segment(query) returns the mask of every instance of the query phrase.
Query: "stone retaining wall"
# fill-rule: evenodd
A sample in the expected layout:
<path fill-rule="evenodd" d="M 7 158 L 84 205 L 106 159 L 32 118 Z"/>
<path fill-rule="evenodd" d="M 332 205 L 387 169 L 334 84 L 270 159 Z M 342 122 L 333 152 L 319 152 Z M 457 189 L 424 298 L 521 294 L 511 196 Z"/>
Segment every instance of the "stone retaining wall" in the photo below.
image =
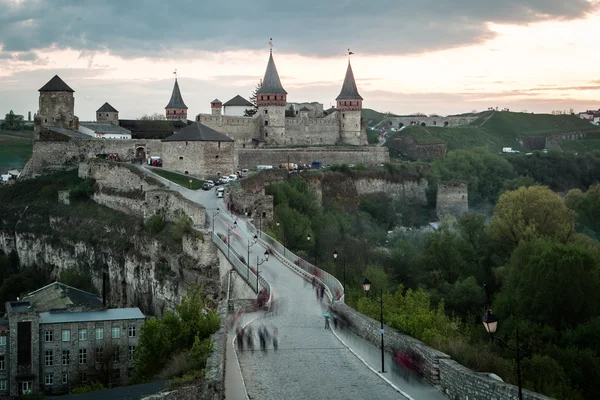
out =
<path fill-rule="evenodd" d="M 384 339 L 387 352 L 392 353 L 399 350 L 420 361 L 421 365 L 420 372 L 429 382 L 437 386 L 452 400 L 518 400 L 518 388 L 513 385 L 490 378 L 486 373 L 477 373 L 451 359 L 450 356 L 426 345 L 421 341 L 414 338 L 400 333 L 384 324 Z M 350 323 L 350 329 L 360 337 L 381 348 L 380 322 L 360 313 L 343 303 L 335 302 L 332 307 L 334 311 L 345 315 Z M 549 397 L 523 389 L 523 399 L 528 400 L 552 400 Z"/>

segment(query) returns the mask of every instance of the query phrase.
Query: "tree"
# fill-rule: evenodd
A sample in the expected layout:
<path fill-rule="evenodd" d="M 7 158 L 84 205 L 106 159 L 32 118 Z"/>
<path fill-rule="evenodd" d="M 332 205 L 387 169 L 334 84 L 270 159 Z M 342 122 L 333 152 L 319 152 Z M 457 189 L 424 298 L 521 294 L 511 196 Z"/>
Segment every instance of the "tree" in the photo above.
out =
<path fill-rule="evenodd" d="M 285 117 L 295 117 L 294 107 L 291 104 L 285 111 Z"/>
<path fill-rule="evenodd" d="M 560 197 L 545 186 L 535 186 L 527 188 L 523 187 L 517 190 L 504 193 L 500 198 L 494 210 L 488 231 L 490 238 L 500 249 L 508 254 L 523 240 L 530 240 L 540 237 L 546 237 L 565 243 L 575 234 L 574 223 L 574 213 L 566 207 Z"/>
<path fill-rule="evenodd" d="M 248 117 L 252 117 L 253 116 L 257 113 L 258 109 L 257 100 L 257 93 L 260 88 L 261 88 L 262 84 L 262 79 L 256 86 L 249 99 L 250 103 L 252 103 L 253 107 L 244 111 L 244 116 Z"/>
<path fill-rule="evenodd" d="M 8 114 L 5 115 L 5 119 L 3 125 L 2 123 L 2 128 L 8 130 L 21 130 L 23 127 L 24 116 L 15 114 L 14 113 L 11 109 Z"/>
<path fill-rule="evenodd" d="M 143 116 L 139 118 L 139 120 L 148 121 L 161 121 L 166 120 L 166 116 L 162 114 L 158 113 L 154 113 L 152 114 L 146 114 Z"/>

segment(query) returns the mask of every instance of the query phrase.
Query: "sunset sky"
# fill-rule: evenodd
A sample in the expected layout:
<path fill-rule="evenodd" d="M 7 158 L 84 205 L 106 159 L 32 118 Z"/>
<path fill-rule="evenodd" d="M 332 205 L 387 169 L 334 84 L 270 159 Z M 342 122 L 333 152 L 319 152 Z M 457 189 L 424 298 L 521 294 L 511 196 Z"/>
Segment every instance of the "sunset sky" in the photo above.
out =
<path fill-rule="evenodd" d="M 268 57 L 268 38 L 273 37 L 275 61 L 284 87 L 288 92 L 288 101 L 318 101 L 329 107 L 339 92 L 347 64 L 346 49 L 351 48 L 353 70 L 366 108 L 405 114 L 417 112 L 447 114 L 467 112 L 496 106 L 517 111 L 547 112 L 572 108 L 578 111 L 600 108 L 600 2 L 583 0 L 362 0 L 306 0 L 299 2 L 268 0 L 213 2 L 194 0 L 165 1 L 151 0 L 0 0 L 0 115 L 11 110 L 24 115 L 38 108 L 38 89 L 57 73 L 75 92 L 75 112 L 81 120 L 94 120 L 94 111 L 107 101 L 120 111 L 120 118 L 134 118 L 157 112 L 163 114 L 171 93 L 175 68 L 178 72 L 180 86 L 190 119 L 199 112 L 210 112 L 209 102 L 215 98 L 225 102 L 238 93 L 247 99 L 264 72 Z"/>

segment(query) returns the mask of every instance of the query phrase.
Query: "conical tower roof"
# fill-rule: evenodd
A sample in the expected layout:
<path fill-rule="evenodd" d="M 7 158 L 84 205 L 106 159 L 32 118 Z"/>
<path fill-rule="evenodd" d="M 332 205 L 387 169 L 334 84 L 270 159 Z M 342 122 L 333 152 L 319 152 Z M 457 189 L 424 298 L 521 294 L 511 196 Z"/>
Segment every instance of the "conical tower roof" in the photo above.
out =
<path fill-rule="evenodd" d="M 51 80 L 46 83 L 43 87 L 39 89 L 40 92 L 45 91 L 57 91 L 70 92 L 74 92 L 74 90 L 69 87 L 58 75 L 55 75 Z"/>
<path fill-rule="evenodd" d="M 271 51 L 266 71 L 261 86 L 257 92 L 257 94 L 287 94 L 287 93 L 282 86 L 273 58 L 272 51 Z"/>
<path fill-rule="evenodd" d="M 340 93 L 335 100 L 363 100 L 358 91 L 353 73 L 350 62 L 349 60 L 345 77 L 342 88 Z"/>
<path fill-rule="evenodd" d="M 166 109 L 188 109 L 183 100 L 182 97 L 179 87 L 178 82 L 176 77 L 174 87 L 172 93 L 172 95 L 168 104 L 165 108 Z"/>

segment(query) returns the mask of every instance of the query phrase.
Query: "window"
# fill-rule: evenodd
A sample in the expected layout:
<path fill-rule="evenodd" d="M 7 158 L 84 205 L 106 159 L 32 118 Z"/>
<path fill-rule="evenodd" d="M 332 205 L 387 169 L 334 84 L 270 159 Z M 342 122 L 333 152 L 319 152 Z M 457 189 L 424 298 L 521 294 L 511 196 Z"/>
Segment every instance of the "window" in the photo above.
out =
<path fill-rule="evenodd" d="M 134 326 L 129 326 L 128 329 L 128 337 L 132 338 L 135 337 L 136 337 L 136 327 Z"/>
<path fill-rule="evenodd" d="M 268 126 L 268 122 L 270 121 L 264 121 L 264 125 L 267 126 Z"/>
<path fill-rule="evenodd" d="M 265 132 L 265 137 L 268 137 L 268 132 Z"/>
<path fill-rule="evenodd" d="M 181 156 L 180 155 L 179 160 L 183 160 L 183 157 Z"/>
<path fill-rule="evenodd" d="M 45 342 L 53 342 L 53 331 L 49 330 L 45 331 Z"/>
<path fill-rule="evenodd" d="M 109 115 L 107 112 L 106 116 L 108 117 Z"/>
<path fill-rule="evenodd" d="M 69 365 L 70 363 L 70 351 L 68 350 L 63 350 L 62 353 L 62 365 Z"/>
<path fill-rule="evenodd" d="M 67 384 L 68 382 L 68 374 L 66 373 L 62 373 L 62 384 Z"/>
<path fill-rule="evenodd" d="M 270 95 L 267 95 L 267 100 L 270 100 Z"/>
<path fill-rule="evenodd" d="M 133 361 L 134 359 L 135 350 L 136 346 L 130 345 L 128 351 L 129 357 L 129 361 Z"/>
<path fill-rule="evenodd" d="M 79 364 L 86 364 L 87 362 L 87 349 L 83 348 L 85 349 L 79 349 Z"/>
<path fill-rule="evenodd" d="M 27 394 L 31 393 L 32 386 L 32 382 L 30 381 L 23 381 L 25 382 L 21 382 L 21 393 L 23 394 Z"/>
<path fill-rule="evenodd" d="M 63 330 L 62 333 L 62 341 L 65 342 L 69 342 L 70 340 L 70 330 Z"/>
<path fill-rule="evenodd" d="M 53 385 L 53 375 L 51 374 L 46 374 L 45 377 L 45 385 Z"/>
<path fill-rule="evenodd" d="M 278 99 L 277 98 L 276 94 L 274 97 L 274 100 Z"/>
<path fill-rule="evenodd" d="M 218 142 L 218 147 L 220 150 L 221 146 L 221 142 Z"/>
<path fill-rule="evenodd" d="M 7 380 L 0 380 L 0 391 L 6 391 L 7 389 Z"/>
<path fill-rule="evenodd" d="M 44 119 L 44 122 L 47 123 L 47 119 Z"/>
<path fill-rule="evenodd" d="M 0 358 L 0 370 L 5 370 L 5 355 L 1 355 Z"/>
<path fill-rule="evenodd" d="M 79 339 L 80 341 L 87 340 L 87 329 L 79 329 Z"/>
<path fill-rule="evenodd" d="M 112 330 L 112 337 L 113 339 L 117 339 L 120 338 L 120 328 L 116 327 L 113 327 Z"/>
<path fill-rule="evenodd" d="M 265 109 L 264 112 L 264 114 L 267 114 L 268 112 L 269 111 Z"/>
<path fill-rule="evenodd" d="M 214 158 L 218 159 L 219 157 L 219 155 L 215 155 L 217 156 Z"/>
<path fill-rule="evenodd" d="M 48 350 L 46 351 L 45 352 L 45 366 L 52 366 L 53 364 L 53 352 L 52 350 Z"/>
<path fill-rule="evenodd" d="M 115 362 L 119 362 L 119 348 L 120 347 L 116 346 L 114 347 L 113 348 L 112 361 Z"/>
<path fill-rule="evenodd" d="M 0 346 L 6 346 L 6 336 L 0 336 Z"/>
<path fill-rule="evenodd" d="M 99 347 L 95 349 L 95 359 L 96 363 L 100 363 L 102 361 L 103 355 L 103 348 Z"/>
<path fill-rule="evenodd" d="M 102 340 L 103 338 L 103 328 L 96 328 L 95 331 L 95 336 L 96 340 Z"/>
<path fill-rule="evenodd" d="M 345 113 L 344 114 L 343 112 L 342 117 L 345 118 Z"/>

